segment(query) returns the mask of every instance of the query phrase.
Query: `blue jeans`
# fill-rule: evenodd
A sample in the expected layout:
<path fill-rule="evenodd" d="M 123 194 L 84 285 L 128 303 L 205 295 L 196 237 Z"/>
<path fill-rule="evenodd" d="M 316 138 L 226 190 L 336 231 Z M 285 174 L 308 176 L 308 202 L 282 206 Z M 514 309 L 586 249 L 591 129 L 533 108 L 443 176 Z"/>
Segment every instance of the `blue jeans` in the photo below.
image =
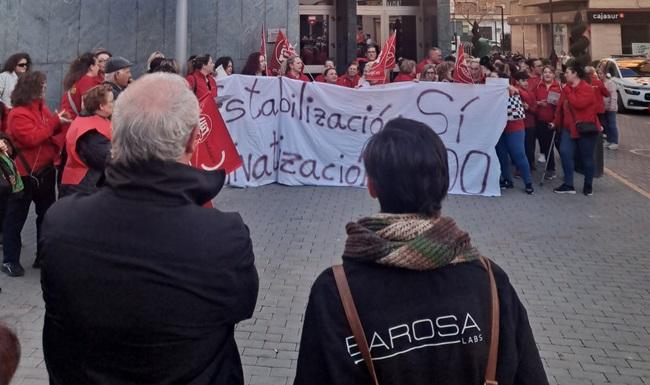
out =
<path fill-rule="evenodd" d="M 617 117 L 617 113 L 614 111 L 607 111 L 604 113 L 599 115 L 599 119 L 604 129 L 604 132 L 607 136 L 607 142 L 612 143 L 618 144 L 619 140 L 618 138 Z"/>
<path fill-rule="evenodd" d="M 532 183 L 531 173 L 525 149 L 525 130 L 515 132 L 502 134 L 497 144 L 496 149 L 497 154 L 501 168 L 501 178 L 509 182 L 512 182 L 512 174 L 510 168 L 510 158 L 515 165 L 516 165 L 520 172 L 525 184 Z"/>
<path fill-rule="evenodd" d="M 563 129 L 560 144 L 560 155 L 562 162 L 562 166 L 564 173 L 564 183 L 570 186 L 574 186 L 574 172 L 575 164 L 574 160 L 575 152 L 578 151 L 584 171 L 585 176 L 584 181 L 585 185 L 592 185 L 595 168 L 595 161 L 594 156 L 598 135 L 583 136 L 577 139 L 572 139 L 569 130 Z"/>

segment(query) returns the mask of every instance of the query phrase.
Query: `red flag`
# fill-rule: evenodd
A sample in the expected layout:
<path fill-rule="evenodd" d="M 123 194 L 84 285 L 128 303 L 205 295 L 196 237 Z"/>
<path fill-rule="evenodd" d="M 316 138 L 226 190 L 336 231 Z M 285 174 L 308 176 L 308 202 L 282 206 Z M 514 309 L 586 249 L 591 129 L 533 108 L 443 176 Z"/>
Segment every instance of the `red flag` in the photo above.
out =
<path fill-rule="evenodd" d="M 273 76 L 279 75 L 280 68 L 283 62 L 287 59 L 293 56 L 296 56 L 297 54 L 293 46 L 289 42 L 282 30 L 279 30 L 278 35 L 277 35 L 272 57 L 271 56 L 270 61 L 267 57 L 268 64 L 268 68 Z"/>
<path fill-rule="evenodd" d="M 269 58 L 268 59 L 267 53 L 266 32 L 266 27 L 264 24 L 262 28 L 261 38 L 260 53 L 268 63 Z M 268 76 L 270 75 L 269 67 L 267 63 L 266 71 L 265 69 L 265 75 Z"/>
<path fill-rule="evenodd" d="M 453 78 L 454 82 L 459 83 L 470 84 L 474 84 L 474 82 L 468 67 L 465 60 L 464 47 L 463 43 L 459 43 L 458 46 L 457 54 L 454 72 Z"/>
<path fill-rule="evenodd" d="M 365 79 L 374 84 L 382 84 L 386 82 L 386 76 L 385 72 L 387 69 L 391 69 L 395 66 L 396 32 L 393 32 L 385 43 L 383 48 L 377 58 L 374 62 L 370 62 L 365 66 L 371 66 L 365 70 Z"/>
<path fill-rule="evenodd" d="M 223 120 L 219 112 L 214 98 L 207 94 L 199 101 L 201 111 L 199 123 L 199 131 L 197 137 L 197 146 L 192 158 L 192 165 L 197 168 L 210 171 L 222 169 L 229 173 L 237 169 L 242 165 L 242 161 Z"/>

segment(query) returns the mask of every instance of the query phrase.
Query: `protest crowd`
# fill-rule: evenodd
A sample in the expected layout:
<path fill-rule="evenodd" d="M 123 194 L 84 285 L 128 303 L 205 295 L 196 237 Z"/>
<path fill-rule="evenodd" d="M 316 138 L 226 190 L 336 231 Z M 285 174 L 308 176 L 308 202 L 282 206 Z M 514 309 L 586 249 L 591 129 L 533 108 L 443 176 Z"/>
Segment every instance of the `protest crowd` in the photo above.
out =
<path fill-rule="evenodd" d="M 289 48 L 285 60 L 267 62 L 266 52 L 252 52 L 240 72 L 231 58 L 192 54 L 181 74 L 181 64 L 159 52 L 151 53 L 143 77 L 132 80 L 132 62 L 103 49 L 82 54 L 69 65 L 59 108 L 53 112 L 44 104 L 47 74 L 33 69 L 29 53 L 9 55 L 0 73 L 1 125 L 0 147 L 3 274 L 21 277 L 21 232 L 34 202 L 38 243 L 33 268 L 42 268 L 42 284 L 46 310 L 43 340 L 46 364 L 51 384 L 243 384 L 242 366 L 234 336 L 234 325 L 252 316 L 258 293 L 258 277 L 248 228 L 239 215 L 207 207 L 225 183 L 226 173 L 191 167 L 201 100 L 217 98 L 217 79 L 237 73 L 253 76 L 278 76 L 351 88 L 371 87 L 394 82 L 439 82 L 483 84 L 494 78 L 507 79 L 509 86 L 508 121 L 495 148 L 501 165 L 500 188 L 512 189 L 519 176 L 527 194 L 534 194 L 532 171 L 543 167 L 547 181 L 556 179 L 558 150 L 564 179 L 554 192 L 575 194 L 574 160 L 577 153 L 585 173 L 583 195 L 592 195 L 596 136 L 604 127 L 611 150 L 617 149 L 616 94 L 604 71 L 568 63 L 563 73 L 546 60 L 499 54 L 482 58 L 465 58 L 463 50 L 444 58 L 440 49 L 432 47 L 422 61 L 390 57 L 390 41 L 383 50 L 372 44 L 339 75 L 334 60 L 326 59 L 323 74 L 305 74 L 303 61 Z M 295 384 L 398 384 L 453 383 L 548 384 L 526 313 L 504 271 L 473 247 L 468 233 L 440 213 L 449 185 L 446 148 L 438 136 L 423 123 L 397 118 L 369 140 L 363 154 L 370 196 L 378 199 L 381 212 L 348 224 L 342 267 L 327 269 L 315 281 L 306 311 Z M 6 327 L 0 325 L 0 385 L 8 384 L 19 360 L 19 342 Z M 365 330 L 389 331 L 366 340 Z M 390 315 L 412 320 L 403 326 Z M 384 357 L 370 357 L 384 347 Z"/>

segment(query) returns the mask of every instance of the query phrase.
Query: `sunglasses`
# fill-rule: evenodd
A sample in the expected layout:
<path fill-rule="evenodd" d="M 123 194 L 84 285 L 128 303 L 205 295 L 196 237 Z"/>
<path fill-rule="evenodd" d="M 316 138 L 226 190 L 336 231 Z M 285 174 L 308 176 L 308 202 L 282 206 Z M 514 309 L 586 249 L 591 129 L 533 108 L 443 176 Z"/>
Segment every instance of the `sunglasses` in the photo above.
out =
<path fill-rule="evenodd" d="M 30 65 L 27 63 L 21 63 L 17 64 L 17 67 L 27 67 Z"/>

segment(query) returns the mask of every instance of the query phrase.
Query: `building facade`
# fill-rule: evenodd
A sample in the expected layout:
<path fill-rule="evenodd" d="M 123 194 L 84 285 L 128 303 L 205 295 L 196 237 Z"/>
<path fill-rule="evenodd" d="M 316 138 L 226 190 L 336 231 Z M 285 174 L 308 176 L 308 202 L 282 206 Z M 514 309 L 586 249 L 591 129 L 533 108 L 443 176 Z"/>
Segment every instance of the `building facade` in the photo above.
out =
<path fill-rule="evenodd" d="M 513 51 L 533 56 L 549 57 L 551 50 L 551 41 L 558 55 L 568 52 L 570 31 L 576 13 L 580 13 L 582 17 L 589 25 L 588 33 L 591 41 L 591 55 L 594 60 L 613 55 L 645 53 L 650 50 L 650 0 L 512 0 L 512 13 L 508 19 L 513 35 Z M 553 38 L 551 39 L 551 14 L 553 18 Z"/>
<path fill-rule="evenodd" d="M 449 0 L 189 0 L 188 54 L 210 53 L 213 57 L 228 56 L 233 58 L 236 72 L 241 69 L 248 55 L 259 50 L 262 29 L 266 26 L 270 49 L 277 29 L 284 29 L 289 39 L 304 56 L 310 71 L 321 72 L 324 59 L 330 57 L 335 59 L 340 69 L 356 57 L 360 48 L 370 40 L 383 44 L 392 28 L 398 30 L 398 55 L 415 59 L 422 58 L 428 46 L 437 45 L 448 51 L 452 39 Z M 134 62 L 133 72 L 136 77 L 143 73 L 146 61 L 151 52 L 158 50 L 173 58 L 175 48 L 176 0 L 0 0 L 0 55 L 4 61 L 11 53 L 24 51 L 30 53 L 37 69 L 43 70 L 48 76 L 47 100 L 50 106 L 57 106 L 61 96 L 61 83 L 70 62 L 82 52 L 103 47 Z"/>

